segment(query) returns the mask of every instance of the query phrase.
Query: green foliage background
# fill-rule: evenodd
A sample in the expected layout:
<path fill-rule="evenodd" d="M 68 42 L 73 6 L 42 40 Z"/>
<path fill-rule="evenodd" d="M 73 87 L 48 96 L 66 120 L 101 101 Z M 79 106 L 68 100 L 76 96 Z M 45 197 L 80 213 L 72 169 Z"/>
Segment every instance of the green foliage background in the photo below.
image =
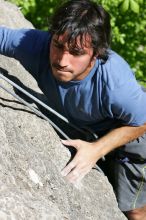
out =
<path fill-rule="evenodd" d="M 112 34 L 112 43 L 111 48 L 124 57 L 128 62 L 136 74 L 138 80 L 146 82 L 146 69 L 145 65 L 146 61 L 146 1 L 144 0 L 93 0 L 96 2 L 103 5 L 109 12 L 111 16 Z M 31 21 L 36 28 L 41 29 L 47 30 L 49 25 L 49 20 L 55 8 L 61 4 L 64 0 L 8 0 L 18 5 L 21 9 L 26 18 Z"/>

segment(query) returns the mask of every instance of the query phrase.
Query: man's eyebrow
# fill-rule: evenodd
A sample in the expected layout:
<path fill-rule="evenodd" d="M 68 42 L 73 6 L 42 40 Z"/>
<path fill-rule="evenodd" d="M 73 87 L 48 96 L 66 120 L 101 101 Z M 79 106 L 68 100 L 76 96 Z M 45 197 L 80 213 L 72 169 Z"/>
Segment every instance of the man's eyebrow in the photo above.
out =
<path fill-rule="evenodd" d="M 86 54 L 86 50 L 82 49 L 84 48 L 74 47 L 73 49 L 73 47 L 69 49 L 71 53 L 75 53 L 83 55 L 84 54 Z"/>

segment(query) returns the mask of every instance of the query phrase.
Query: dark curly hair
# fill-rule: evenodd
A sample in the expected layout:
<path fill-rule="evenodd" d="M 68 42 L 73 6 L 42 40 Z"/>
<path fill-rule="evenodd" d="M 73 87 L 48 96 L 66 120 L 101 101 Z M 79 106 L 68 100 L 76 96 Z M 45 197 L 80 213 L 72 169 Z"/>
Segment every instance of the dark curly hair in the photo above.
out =
<path fill-rule="evenodd" d="M 111 37 L 110 15 L 105 10 L 101 5 L 97 5 L 97 4 L 89 0 L 71 0 L 66 2 L 56 9 L 56 10 L 51 20 L 50 33 L 51 31 L 52 35 L 56 34 L 59 38 L 60 35 L 67 33 L 67 40 L 66 40 L 69 46 L 72 45 L 76 47 L 78 46 L 76 40 L 79 35 L 80 37 L 80 43 L 83 47 L 83 37 L 87 35 L 91 37 L 91 46 L 93 49 L 94 55 L 95 57 L 97 53 L 98 54 L 98 58 L 102 59 L 106 61 L 108 57 L 108 49 L 110 45 Z"/>

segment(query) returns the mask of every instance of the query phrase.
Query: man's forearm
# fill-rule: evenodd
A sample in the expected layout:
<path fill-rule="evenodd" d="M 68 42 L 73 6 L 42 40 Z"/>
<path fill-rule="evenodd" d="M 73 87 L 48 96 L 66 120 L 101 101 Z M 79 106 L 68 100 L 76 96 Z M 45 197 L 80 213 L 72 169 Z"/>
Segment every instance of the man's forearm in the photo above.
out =
<path fill-rule="evenodd" d="M 110 132 L 92 144 L 96 147 L 97 147 L 97 152 L 98 156 L 102 157 L 111 151 L 117 148 L 126 144 L 131 141 L 136 139 L 141 136 L 146 132 L 146 122 L 143 126 L 137 127 L 125 126 L 118 128 L 115 129 Z M 99 151 L 100 153 L 102 155 L 99 155 Z"/>

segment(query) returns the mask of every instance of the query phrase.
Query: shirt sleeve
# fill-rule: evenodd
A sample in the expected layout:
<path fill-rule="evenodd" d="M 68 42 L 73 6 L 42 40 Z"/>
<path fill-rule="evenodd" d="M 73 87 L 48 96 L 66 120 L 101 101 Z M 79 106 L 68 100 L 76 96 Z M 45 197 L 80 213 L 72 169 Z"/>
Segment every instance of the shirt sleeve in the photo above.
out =
<path fill-rule="evenodd" d="M 108 101 L 109 101 L 108 108 L 108 113 L 110 117 L 114 119 L 118 119 L 123 125 L 138 126 L 140 126 L 146 123 L 146 93 L 138 83 L 135 78 L 134 76 L 133 78 L 121 86 L 109 92 L 109 96 Z"/>
<path fill-rule="evenodd" d="M 34 29 L 12 29 L 5 27 L 0 27 L 0 54 L 17 59 L 23 65 L 26 70 L 30 72 L 35 77 L 38 73 L 40 65 L 40 62 L 45 59 L 48 59 L 49 52 L 48 51 L 48 47 L 49 39 L 50 37 L 48 32 L 38 30 Z"/>

